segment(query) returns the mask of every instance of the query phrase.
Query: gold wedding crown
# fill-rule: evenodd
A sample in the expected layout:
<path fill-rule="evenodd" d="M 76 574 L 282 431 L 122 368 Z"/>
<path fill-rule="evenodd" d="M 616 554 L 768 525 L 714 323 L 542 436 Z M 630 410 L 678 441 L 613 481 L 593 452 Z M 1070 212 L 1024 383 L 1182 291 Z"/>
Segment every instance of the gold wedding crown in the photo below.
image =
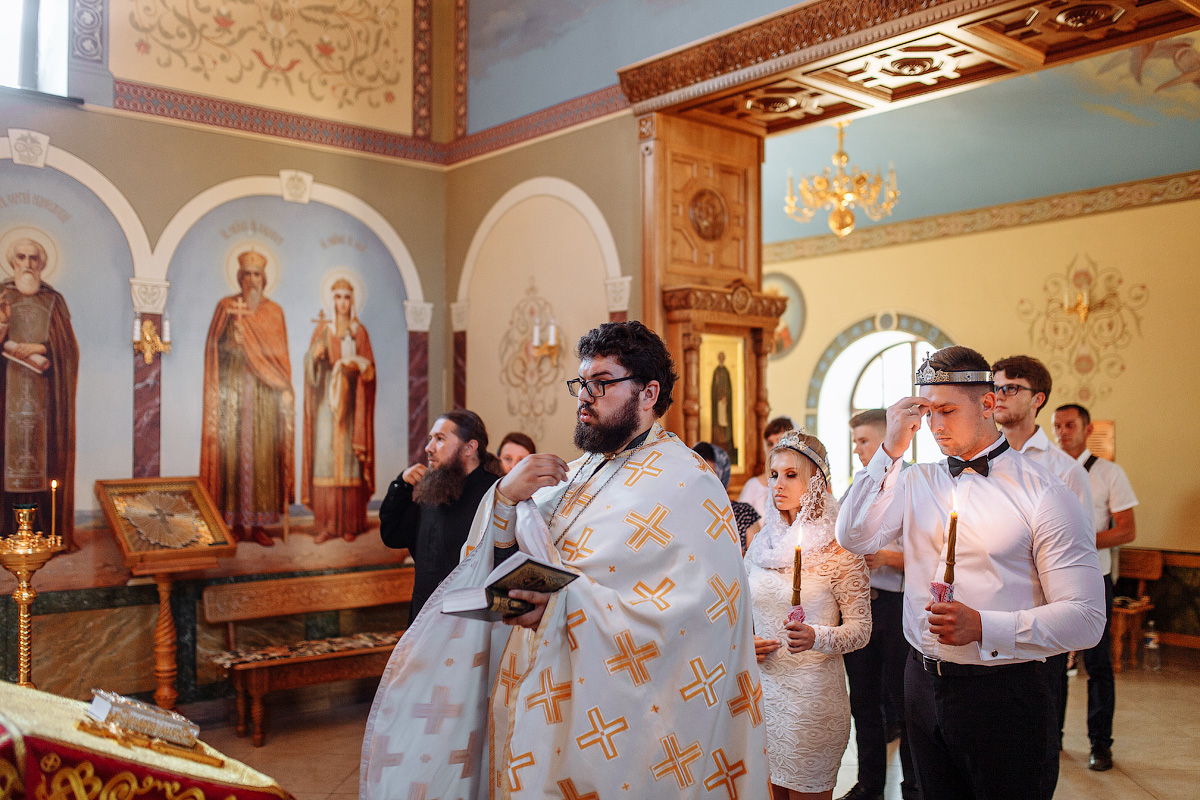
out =
<path fill-rule="evenodd" d="M 918 386 L 941 384 L 952 384 L 993 383 L 994 372 L 986 370 L 978 370 L 948 371 L 937 369 L 930 365 L 928 357 L 914 376 L 914 384 Z"/>
<path fill-rule="evenodd" d="M 826 459 L 808 444 L 808 440 L 819 441 L 814 437 L 802 430 L 792 429 L 783 434 L 776 444 L 775 449 L 784 448 L 790 449 L 803 455 L 816 465 L 825 479 L 827 486 L 831 484 L 830 469 Z"/>

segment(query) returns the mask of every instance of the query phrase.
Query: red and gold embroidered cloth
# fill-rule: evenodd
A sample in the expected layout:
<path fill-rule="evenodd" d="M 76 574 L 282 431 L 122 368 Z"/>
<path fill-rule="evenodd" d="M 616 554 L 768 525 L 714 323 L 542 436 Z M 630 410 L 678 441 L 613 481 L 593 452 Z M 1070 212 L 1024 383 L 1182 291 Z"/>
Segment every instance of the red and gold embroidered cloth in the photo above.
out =
<path fill-rule="evenodd" d="M 292 796 L 268 777 L 201 744 L 201 753 L 225 760 L 221 768 L 139 747 L 125 747 L 117 742 L 76 729 L 75 722 L 84 718 L 86 704 L 0 681 L 0 800 L 193 800 L 292 800 Z"/>

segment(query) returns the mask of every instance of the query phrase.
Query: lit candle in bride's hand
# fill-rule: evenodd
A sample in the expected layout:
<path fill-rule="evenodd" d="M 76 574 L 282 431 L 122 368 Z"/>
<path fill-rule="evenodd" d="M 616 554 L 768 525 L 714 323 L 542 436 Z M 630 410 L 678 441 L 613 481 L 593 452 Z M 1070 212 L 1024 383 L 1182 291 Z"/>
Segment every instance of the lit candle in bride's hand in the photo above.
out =
<path fill-rule="evenodd" d="M 952 509 L 950 514 L 949 527 L 947 541 L 947 549 L 946 564 L 944 576 L 944 582 L 947 584 L 953 584 L 954 580 L 954 568 L 956 561 L 955 553 L 958 517 L 957 510 L 956 495 L 952 490 Z"/>
<path fill-rule="evenodd" d="M 801 589 L 802 549 L 798 544 L 795 549 L 795 554 L 793 578 L 793 586 L 791 602 L 793 606 L 797 606 L 801 604 Z"/>

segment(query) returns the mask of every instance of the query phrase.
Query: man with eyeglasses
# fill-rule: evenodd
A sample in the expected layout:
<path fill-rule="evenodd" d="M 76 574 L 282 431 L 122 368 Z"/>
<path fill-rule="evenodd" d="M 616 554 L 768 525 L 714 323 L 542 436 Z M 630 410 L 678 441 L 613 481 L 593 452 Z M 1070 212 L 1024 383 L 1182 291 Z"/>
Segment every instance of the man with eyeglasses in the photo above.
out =
<path fill-rule="evenodd" d="M 578 340 L 579 373 L 565 386 L 578 403 L 574 442 L 584 455 L 570 463 L 551 453 L 534 453 L 517 463 L 480 505 L 461 563 L 426 606 L 439 605 L 444 590 L 482 586 L 494 564 L 519 549 L 581 576 L 553 594 L 511 589 L 507 595 L 532 603 L 532 610 L 504 620 L 511 628 L 471 619 L 423 616 L 406 634 L 389 663 L 366 730 L 363 799 L 378 800 L 423 792 L 432 797 L 478 797 L 490 790 L 497 795 L 552 797 L 752 797 L 767 785 L 762 690 L 755 658 L 750 601 L 734 519 L 723 484 L 699 456 L 656 422 L 670 406 L 677 375 L 664 342 L 638 321 L 603 324 Z"/>
<path fill-rule="evenodd" d="M 1039 463 L 1066 483 L 1078 498 L 1090 519 L 1093 513 L 1093 499 L 1087 473 L 1077 461 L 1051 442 L 1048 436 L 1036 421 L 1036 416 L 1047 403 L 1052 389 L 1052 379 L 1047 369 L 1038 359 L 1025 355 L 1015 355 L 995 362 L 992 366 L 996 399 L 995 420 L 1012 448 Z M 1052 797 L 1057 784 L 1066 706 L 1068 654 L 1064 653 L 1046 658 L 1044 666 L 1053 713 L 1050 720 L 1050 732 L 1044 766 L 1043 797 L 1047 800 Z"/>

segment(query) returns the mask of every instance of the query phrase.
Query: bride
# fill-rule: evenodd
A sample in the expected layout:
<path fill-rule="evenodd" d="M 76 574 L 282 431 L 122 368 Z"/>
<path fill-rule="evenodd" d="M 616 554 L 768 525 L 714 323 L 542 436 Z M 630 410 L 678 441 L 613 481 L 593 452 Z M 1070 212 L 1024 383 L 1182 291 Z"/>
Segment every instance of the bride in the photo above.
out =
<path fill-rule="evenodd" d="M 745 562 L 753 603 L 756 653 L 760 664 L 773 800 L 831 800 L 841 759 L 849 739 L 851 717 L 842 654 L 864 647 L 870 638 L 871 618 L 868 571 L 862 557 L 843 550 L 834 540 L 838 505 L 830 493 L 826 450 L 818 439 L 800 431 L 789 431 L 773 447 L 768 462 L 769 491 L 764 528 L 749 544 Z M 802 605 L 807 619 L 789 622 L 796 545 L 802 545 Z"/>

